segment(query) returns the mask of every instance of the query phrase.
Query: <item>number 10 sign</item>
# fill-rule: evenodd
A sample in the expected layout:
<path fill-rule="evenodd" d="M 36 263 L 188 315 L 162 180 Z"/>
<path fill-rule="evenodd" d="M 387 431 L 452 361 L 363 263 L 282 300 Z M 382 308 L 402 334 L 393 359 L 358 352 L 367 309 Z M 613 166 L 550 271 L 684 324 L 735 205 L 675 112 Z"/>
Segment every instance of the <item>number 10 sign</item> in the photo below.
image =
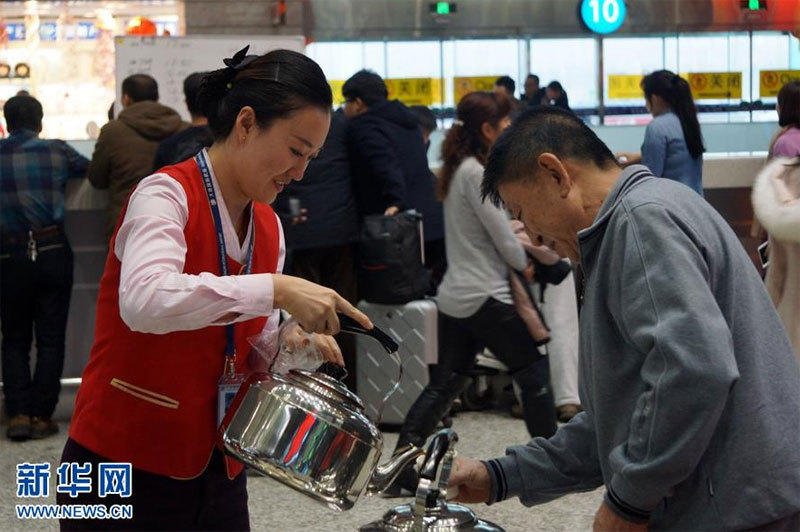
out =
<path fill-rule="evenodd" d="M 619 29 L 624 21 L 626 13 L 626 8 L 624 0 L 583 0 L 580 11 L 582 20 L 591 31 L 601 34 L 609 34 Z"/>

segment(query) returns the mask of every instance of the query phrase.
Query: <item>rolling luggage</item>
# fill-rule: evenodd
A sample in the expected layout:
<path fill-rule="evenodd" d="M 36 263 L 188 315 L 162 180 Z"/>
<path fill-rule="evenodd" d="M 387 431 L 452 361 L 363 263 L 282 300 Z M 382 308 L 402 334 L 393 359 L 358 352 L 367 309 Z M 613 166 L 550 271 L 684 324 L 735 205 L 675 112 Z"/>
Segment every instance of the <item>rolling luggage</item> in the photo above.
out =
<path fill-rule="evenodd" d="M 402 424 L 406 414 L 428 382 L 428 365 L 436 363 L 438 356 L 437 307 L 432 299 L 412 301 L 403 305 L 384 305 L 361 301 L 357 307 L 368 316 L 375 325 L 392 335 L 400 343 L 399 355 L 403 365 L 403 376 L 398 389 L 388 400 L 383 412 L 382 424 L 397 425 Z M 357 364 L 357 390 L 371 419 L 376 419 L 381 402 L 397 378 L 398 370 L 395 360 L 373 339 L 359 335 L 356 340 Z"/>

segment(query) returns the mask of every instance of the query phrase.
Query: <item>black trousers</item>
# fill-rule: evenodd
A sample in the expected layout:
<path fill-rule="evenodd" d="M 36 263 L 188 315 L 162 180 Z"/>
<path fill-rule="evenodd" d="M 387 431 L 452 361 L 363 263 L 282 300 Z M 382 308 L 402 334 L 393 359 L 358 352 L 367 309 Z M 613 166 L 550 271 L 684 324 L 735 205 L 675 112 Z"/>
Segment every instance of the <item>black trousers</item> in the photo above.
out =
<path fill-rule="evenodd" d="M 355 304 L 357 299 L 357 281 L 353 245 L 347 245 L 291 251 L 291 259 L 286 269 L 287 273 L 307 280 L 334 290 L 351 304 Z M 356 391 L 356 344 L 354 335 L 346 333 L 339 333 L 335 338 L 341 350 L 348 374 L 344 382 L 351 390 Z"/>
<path fill-rule="evenodd" d="M 455 318 L 439 313 L 439 361 L 432 369 L 429 383 L 409 410 L 399 436 L 398 447 L 411 443 L 420 446 L 432 434 L 441 418 L 448 412 L 454 400 L 471 382 L 470 371 L 474 364 L 476 354 L 484 347 L 488 347 L 496 357 L 508 367 L 513 380 L 520 386 L 525 423 L 531 436 L 550 437 L 556 432 L 555 410 L 549 382 L 549 366 L 547 357 L 540 354 L 534 341 L 514 306 L 489 298 L 474 315 L 463 319 Z"/>
<path fill-rule="evenodd" d="M 73 520 L 60 520 L 61 530 L 250 530 L 249 519 L 246 474 L 242 472 L 232 480 L 228 480 L 222 452 L 215 450 L 205 471 L 195 479 L 179 480 L 134 469 L 132 471 L 131 496 L 123 498 L 117 495 L 110 495 L 100 498 L 97 492 L 97 463 L 111 461 L 86 449 L 72 439 L 68 439 L 62 454 L 61 462 L 92 463 L 92 492 L 73 497 L 64 493 L 57 493 L 57 504 L 73 504 L 133 505 L 133 519 Z"/>
<path fill-rule="evenodd" d="M 9 418 L 20 414 L 48 418 L 52 416 L 59 398 L 61 377 L 64 363 L 66 326 L 73 280 L 73 253 L 65 237 L 61 235 L 37 242 L 38 254 L 35 261 L 28 260 L 24 245 L 1 245 L 0 250 L 0 322 L 2 329 L 2 373 L 6 410 Z M 34 336 L 36 341 L 36 365 L 32 377 L 30 367 L 30 351 Z"/>

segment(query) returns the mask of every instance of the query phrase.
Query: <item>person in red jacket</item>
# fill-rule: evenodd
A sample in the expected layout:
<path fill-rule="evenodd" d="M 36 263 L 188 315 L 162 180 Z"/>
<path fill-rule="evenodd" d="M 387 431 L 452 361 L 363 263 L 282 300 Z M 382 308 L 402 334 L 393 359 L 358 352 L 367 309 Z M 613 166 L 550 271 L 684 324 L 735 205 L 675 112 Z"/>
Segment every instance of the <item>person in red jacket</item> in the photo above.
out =
<path fill-rule="evenodd" d="M 60 504 L 131 504 L 133 520 L 61 520 L 61 529 L 249 529 L 246 482 L 242 464 L 224 456 L 217 446 L 216 433 L 220 415 L 217 407 L 223 375 L 242 376 L 256 368 L 256 360 L 248 356 L 247 337 L 258 334 L 277 335 L 280 308 L 294 316 L 304 329 L 290 332 L 296 336 L 308 334 L 326 358 L 341 363 L 341 354 L 331 336 L 340 329 L 336 312 L 343 312 L 371 328 L 369 319 L 334 291 L 298 278 L 281 275 L 285 252 L 281 223 L 269 205 L 288 182 L 301 179 L 309 160 L 321 149 L 328 131 L 332 96 L 324 75 L 317 63 L 299 53 L 279 49 L 262 56 L 247 56 L 247 47 L 205 78 L 199 95 L 215 139 L 212 146 L 184 162 L 161 169 L 140 182 L 127 201 L 113 235 L 98 298 L 95 340 L 79 391 L 61 464 L 90 463 L 95 482 L 102 463 L 131 463 L 132 493 L 107 495 L 94 484 L 90 493 L 58 493 Z"/>

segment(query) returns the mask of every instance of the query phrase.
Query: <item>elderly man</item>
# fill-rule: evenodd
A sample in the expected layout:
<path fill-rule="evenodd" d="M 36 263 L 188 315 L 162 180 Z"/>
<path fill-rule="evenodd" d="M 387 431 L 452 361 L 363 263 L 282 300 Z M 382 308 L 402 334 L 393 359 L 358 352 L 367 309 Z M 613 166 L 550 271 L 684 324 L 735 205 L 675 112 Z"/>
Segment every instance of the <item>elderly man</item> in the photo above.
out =
<path fill-rule="evenodd" d="M 549 439 L 537 438 L 525 445 L 508 448 L 506 456 L 484 462 L 460 458 L 450 482 L 459 500 L 494 503 L 517 495 L 525 505 L 543 503 L 570 492 L 592 490 L 604 484 L 607 493 L 595 519 L 595 530 L 677 529 L 682 530 L 798 530 L 800 520 L 800 371 L 780 322 L 760 278 L 730 227 L 711 206 L 685 185 L 653 177 L 645 166 L 618 167 L 613 154 L 579 118 L 552 107 L 527 110 L 497 141 L 488 160 L 483 185 L 484 197 L 503 202 L 537 240 L 552 244 L 559 253 L 581 263 L 586 278 L 580 322 L 581 400 L 586 409 Z"/>

